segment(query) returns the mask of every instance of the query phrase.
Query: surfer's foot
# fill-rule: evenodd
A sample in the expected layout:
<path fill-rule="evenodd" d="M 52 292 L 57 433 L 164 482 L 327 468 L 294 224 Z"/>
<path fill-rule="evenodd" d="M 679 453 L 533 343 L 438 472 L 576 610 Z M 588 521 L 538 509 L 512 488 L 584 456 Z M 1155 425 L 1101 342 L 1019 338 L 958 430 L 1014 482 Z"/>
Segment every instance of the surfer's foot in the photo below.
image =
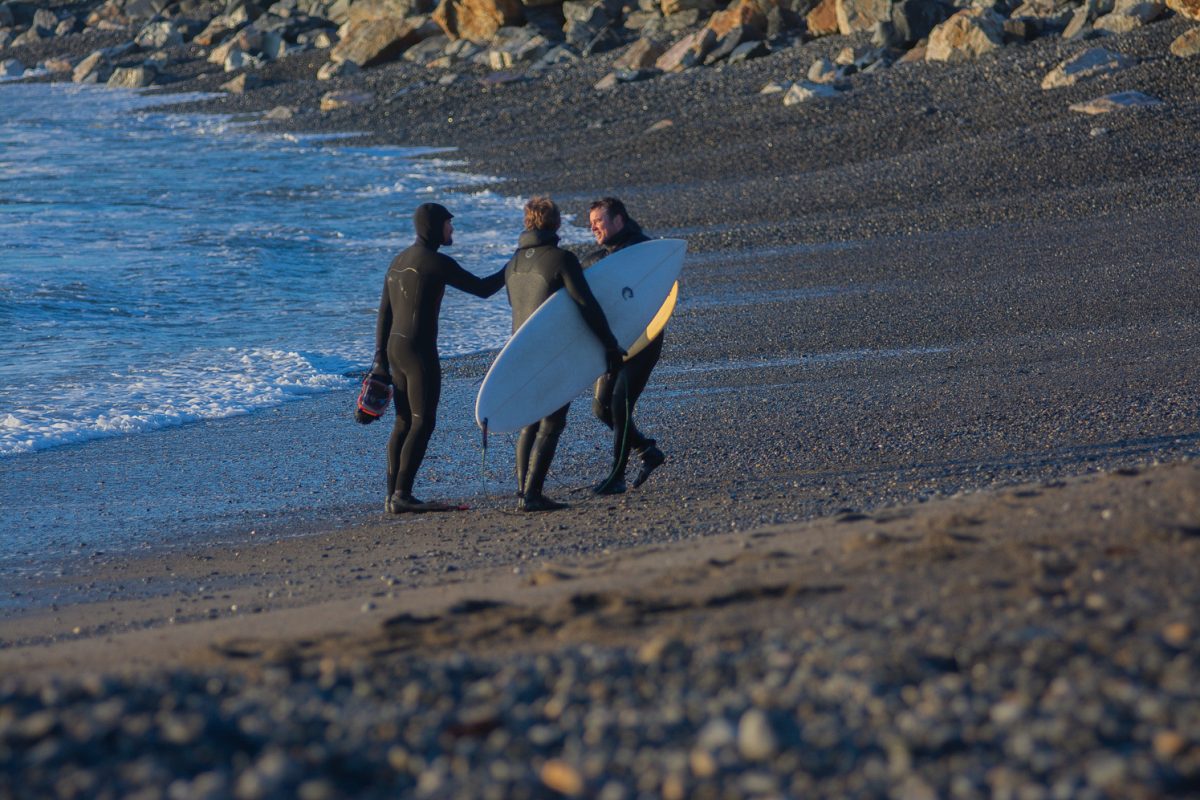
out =
<path fill-rule="evenodd" d="M 433 512 L 454 510 L 454 507 L 439 502 L 426 502 L 409 495 L 397 492 L 388 498 L 385 507 L 386 512 L 390 514 L 417 513 Z"/>
<path fill-rule="evenodd" d="M 555 501 L 541 494 L 535 495 L 527 495 L 519 498 L 517 506 L 518 511 L 527 512 L 536 512 L 560 510 L 568 507 L 567 504 Z"/>
<path fill-rule="evenodd" d="M 665 463 L 666 458 L 660 449 L 651 444 L 641 455 L 642 465 L 632 484 L 635 489 L 645 482 L 653 471 Z"/>
<path fill-rule="evenodd" d="M 593 494 L 603 496 L 621 494 L 627 491 L 626 481 L 622 478 L 612 478 L 604 481 L 592 489 Z"/>

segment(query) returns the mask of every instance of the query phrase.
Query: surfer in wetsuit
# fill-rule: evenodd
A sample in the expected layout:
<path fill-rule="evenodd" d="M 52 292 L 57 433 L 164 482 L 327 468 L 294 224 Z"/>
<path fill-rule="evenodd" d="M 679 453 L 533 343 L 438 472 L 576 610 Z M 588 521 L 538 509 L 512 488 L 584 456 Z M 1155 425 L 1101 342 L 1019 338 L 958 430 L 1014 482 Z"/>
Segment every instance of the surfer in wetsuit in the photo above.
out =
<path fill-rule="evenodd" d="M 625 361 L 619 370 L 611 371 L 598 379 L 595 385 L 593 408 L 595 416 L 612 430 L 614 435 L 613 466 L 607 478 L 593 489 L 597 495 L 619 494 L 627 490 L 624 475 L 630 452 L 638 452 L 642 465 L 632 484 L 635 488 L 645 482 L 652 472 L 667 460 L 655 440 L 647 437 L 633 423 L 633 410 L 662 352 L 664 337 L 662 332 L 645 347 Z M 592 202 L 589 209 L 589 220 L 592 233 L 600 247 L 586 256 L 583 263 L 586 268 L 607 256 L 631 245 L 649 241 L 639 224 L 631 218 L 621 200 L 610 196 Z"/>
<path fill-rule="evenodd" d="M 446 285 L 482 298 L 490 297 L 504 285 L 504 269 L 483 279 L 468 272 L 452 258 L 439 252 L 439 248 L 453 243 L 452 214 L 441 204 L 425 203 L 414 212 L 415 242 L 393 259 L 385 279 L 377 320 L 373 373 L 393 382 L 396 417 L 387 448 L 387 497 L 384 509 L 389 513 L 442 510 L 448 507 L 418 500 L 412 494 L 414 480 L 436 424 L 436 412 L 441 390 L 441 371 L 437 345 L 439 313 Z"/>
<path fill-rule="evenodd" d="M 618 369 L 624 354 L 609 327 L 607 320 L 585 280 L 580 263 L 575 255 L 557 246 L 561 215 L 557 206 L 549 197 L 533 197 L 525 206 L 525 231 L 520 235 L 517 250 L 505 269 L 505 282 L 513 316 L 513 332 L 517 330 L 547 298 L 564 286 L 585 320 L 605 348 L 609 369 Z M 564 504 L 544 496 L 544 483 L 568 414 L 569 403 L 545 418 L 522 429 L 516 445 L 516 471 L 518 487 L 518 511 L 547 511 L 565 508 Z"/>

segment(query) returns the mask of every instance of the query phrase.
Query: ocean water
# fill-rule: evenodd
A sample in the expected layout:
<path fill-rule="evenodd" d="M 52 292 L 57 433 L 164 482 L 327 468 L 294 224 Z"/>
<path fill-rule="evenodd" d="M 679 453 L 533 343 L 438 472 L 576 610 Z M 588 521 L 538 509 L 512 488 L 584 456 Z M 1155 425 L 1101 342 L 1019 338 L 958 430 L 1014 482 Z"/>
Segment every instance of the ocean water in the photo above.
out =
<path fill-rule="evenodd" d="M 327 137 L 262 135 L 221 117 L 164 114 L 153 109 L 164 98 L 94 87 L 5 83 L 0 92 L 0 458 L 102 437 L 140 432 L 267 409 L 315 393 L 346 389 L 371 360 L 376 310 L 387 264 L 412 241 L 411 211 L 422 201 L 444 202 L 455 214 L 455 245 L 446 251 L 475 274 L 486 275 L 503 266 L 521 228 L 521 200 L 489 192 L 486 179 L 461 173 L 448 151 L 350 146 Z M 443 307 L 440 344 L 444 357 L 502 346 L 509 328 L 509 311 L 502 292 L 485 302 L 449 289 Z M 563 238 L 583 242 L 586 233 L 577 227 Z"/>

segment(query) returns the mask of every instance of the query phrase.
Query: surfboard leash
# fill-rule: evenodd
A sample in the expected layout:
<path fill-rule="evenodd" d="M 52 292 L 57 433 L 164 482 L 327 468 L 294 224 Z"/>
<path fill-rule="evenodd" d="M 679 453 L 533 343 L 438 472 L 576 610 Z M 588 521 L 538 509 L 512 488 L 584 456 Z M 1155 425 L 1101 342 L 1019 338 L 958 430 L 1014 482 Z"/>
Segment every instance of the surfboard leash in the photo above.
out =
<path fill-rule="evenodd" d="M 488 420 L 486 418 L 482 420 L 481 453 L 481 463 L 480 480 L 481 496 L 486 494 L 486 460 L 488 445 Z"/>
<path fill-rule="evenodd" d="M 631 417 L 628 394 L 626 391 L 624 404 L 625 418 L 625 424 L 622 433 L 622 439 L 618 457 L 604 483 L 607 484 L 615 479 L 617 472 L 622 466 L 623 462 L 627 461 L 628 455 L 628 439 Z"/>

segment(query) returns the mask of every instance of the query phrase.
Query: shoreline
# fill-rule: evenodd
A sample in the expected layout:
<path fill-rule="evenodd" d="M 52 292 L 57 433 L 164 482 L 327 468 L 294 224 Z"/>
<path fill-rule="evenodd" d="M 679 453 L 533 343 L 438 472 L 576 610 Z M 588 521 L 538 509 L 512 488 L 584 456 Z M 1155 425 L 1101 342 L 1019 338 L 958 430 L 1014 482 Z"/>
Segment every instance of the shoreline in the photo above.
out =
<path fill-rule="evenodd" d="M 200 430 L 164 437 L 221 491 L 254 504 L 244 477 L 286 475 L 292 483 L 265 518 L 282 527 L 350 498 L 301 537 L 206 544 L 130 559 L 104 559 L 39 583 L 39 592 L 82 587 L 93 595 L 0 618 L 0 738 L 31 785 L 50 786 L 50 769 L 91 772 L 101 786 L 267 796 L 549 796 L 1086 797 L 1193 794 L 1200 783 L 1195 687 L 1200 669 L 1196 530 L 1200 530 L 1200 409 L 1195 132 L 1200 126 L 1193 62 L 1161 55 L 1188 23 L 1174 18 L 1102 41 L 1141 58 L 1137 66 L 1097 82 L 1046 93 L 1037 82 L 1060 58 L 1096 43 L 1037 40 L 964 65 L 907 64 L 856 76 L 846 97 L 789 108 L 757 93 L 766 81 L 802 75 L 812 60 L 867 36 L 820 39 L 747 63 L 594 90 L 617 50 L 535 82 L 420 85 L 427 71 L 399 62 L 328 82 L 292 79 L 207 104 L 239 113 L 295 104 L 297 115 L 271 130 L 369 130 L 380 142 L 440 141 L 460 148 L 473 173 L 504 176 L 504 194 L 550 191 L 570 213 L 598 194 L 619 194 L 651 235 L 687 235 L 684 297 L 638 416 L 670 458 L 641 490 L 602 500 L 571 495 L 606 464 L 608 437 L 577 401 L 552 478 L 571 509 L 541 516 L 512 514 L 504 477 L 508 443 L 495 439 L 487 458 L 497 492 L 471 495 L 472 512 L 384 518 L 358 478 L 382 458 L 382 445 L 330 447 L 361 431 L 295 408 L 280 425 L 312 437 L 272 471 L 271 425 L 256 419 L 205 442 Z M 478 440 L 466 414 L 439 427 L 417 485 L 432 495 L 475 467 Z M 1068 105 L 1125 88 L 1165 98 L 1167 106 L 1085 117 Z M 117 703 L 138 733 L 146 779 L 122 777 L 105 759 L 128 734 L 107 716 Z M 315 103 L 329 89 L 367 89 L 394 101 L 320 114 Z M 464 397 L 487 366 L 479 355 L 451 363 L 447 379 Z M 267 455 L 216 473 L 232 447 Z M 142 451 L 110 467 L 122 471 L 162 456 Z M 312 455 L 336 451 L 313 485 Z"/>
<path fill-rule="evenodd" d="M 571 555 L 540 546 L 506 561 L 503 536 L 472 538 L 450 522 L 457 514 L 383 516 L 301 536 L 267 534 L 241 543 L 209 542 L 172 552 L 141 554 L 89 567 L 87 576 L 110 588 L 142 582 L 147 588 L 37 609 L 5 627 L 29 632 L 0 649 L 7 678 L 32 678 L 49 669 L 59 677 L 152 672 L 167 666 L 189 670 L 212 666 L 233 670 L 289 643 L 305 649 L 324 639 L 341 645 L 374 639 L 381 619 L 450 617 L 473 602 L 486 614 L 489 602 L 538 606 L 562 601 L 562 593 L 639 597 L 661 593 L 665 617 L 689 606 L 688 595 L 719 596 L 737 586 L 748 595 L 738 602 L 763 603 L 796 593 L 771 589 L 779 580 L 799 586 L 835 585 L 849 577 L 862 582 L 852 594 L 869 593 L 870 576 L 903 564 L 920 571 L 943 570 L 972 585 L 1050 596 L 1090 589 L 1110 595 L 1111 577 L 1094 575 L 1081 583 L 1048 587 L 1038 582 L 1059 576 L 1053 568 L 1026 574 L 1010 564 L 990 574 L 949 568 L 955 559 L 986 562 L 986 553 L 1063 547 L 1063 541 L 1135 579 L 1141 549 L 1187 556 L 1200 547 L 1194 522 L 1200 512 L 1200 463 L 1185 461 L 957 494 L 920 503 L 885 507 L 866 513 L 849 510 L 803 522 L 756 526 L 668 543 L 649 541 Z M 491 643 L 452 636 L 416 653 L 425 658 L 490 652 Z M 417 575 L 402 568 L 422 549 L 441 546 L 434 568 Z M 1049 519 L 1057 533 L 1047 540 L 1040 525 L 1024 530 L 1010 529 L 1004 520 L 1013 516 Z M 494 531 L 519 526 L 521 516 L 493 508 L 480 511 Z M 914 591 L 913 576 L 888 575 L 887 591 Z M 266 563 L 266 585 L 236 579 Z M 473 557 L 444 547 L 452 539 L 482 550 Z M 254 655 L 222 651 L 224 640 L 245 642 Z M 1196 587 L 1174 577 L 1162 587 L 1188 595 Z M 625 647 L 637 646 L 617 625 L 606 631 Z M 313 565 L 327 561 L 328 579 L 313 583 Z M 155 639 L 171 642 L 164 664 L 157 661 Z M 1183 603 L 1173 605 L 1181 623 L 1197 616 Z M 138 661 L 123 664 L 128 644 L 140 649 Z M 721 580 L 695 580 L 705 566 Z M 66 584 L 85 576 L 68 572 L 60 578 Z M 1085 574 L 1075 563 L 1062 574 Z M 1194 573 L 1196 566 L 1185 560 L 1178 567 Z M 503 638 L 521 648 L 520 635 Z"/>

